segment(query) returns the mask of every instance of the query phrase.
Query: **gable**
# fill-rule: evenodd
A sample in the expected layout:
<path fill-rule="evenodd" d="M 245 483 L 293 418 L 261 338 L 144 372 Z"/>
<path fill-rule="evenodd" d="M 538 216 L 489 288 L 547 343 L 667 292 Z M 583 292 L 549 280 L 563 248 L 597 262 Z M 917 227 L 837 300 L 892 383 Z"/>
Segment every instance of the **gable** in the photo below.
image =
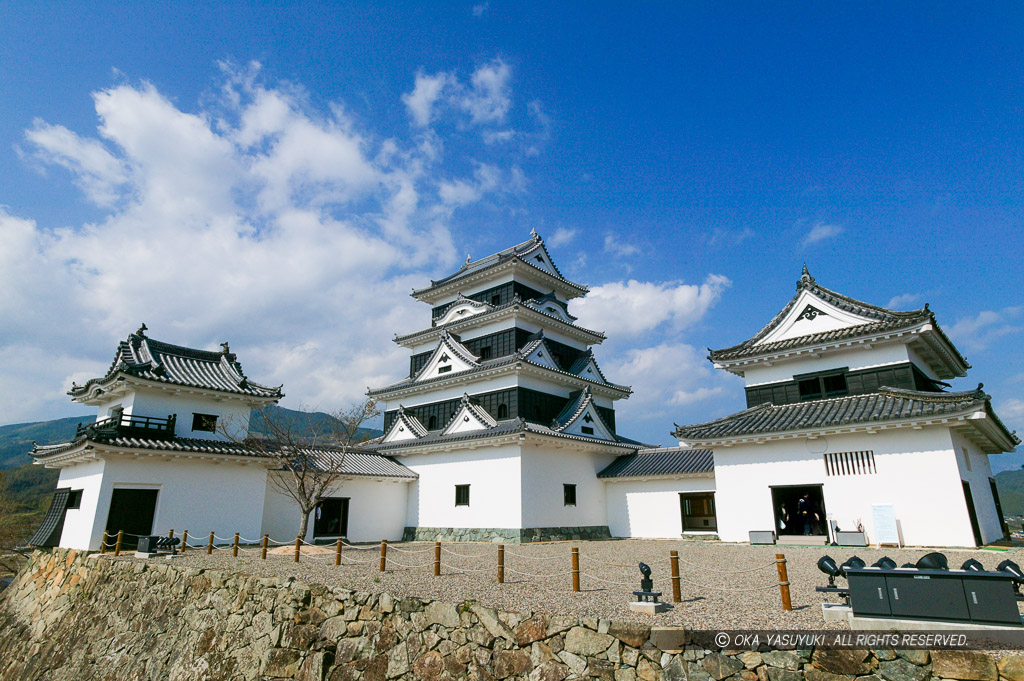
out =
<path fill-rule="evenodd" d="M 445 375 L 452 374 L 474 368 L 479 365 L 479 358 L 474 355 L 463 346 L 446 333 L 442 333 L 439 344 L 414 380 L 418 382 Z"/>
<path fill-rule="evenodd" d="M 878 320 L 858 315 L 839 308 L 815 295 L 807 289 L 801 291 L 786 317 L 778 325 L 775 329 L 755 345 L 759 345 L 876 322 Z"/>
<path fill-rule="evenodd" d="M 382 443 L 399 442 L 423 437 L 427 432 L 415 417 L 409 415 L 403 411 L 400 411 L 398 416 L 389 431 L 381 440 Z"/>
<path fill-rule="evenodd" d="M 565 433 L 616 441 L 615 436 L 610 432 L 597 412 L 593 403 L 591 401 L 578 417 L 559 430 Z"/>
<path fill-rule="evenodd" d="M 473 301 L 467 299 L 454 305 L 442 316 L 434 322 L 434 326 L 439 326 L 487 312 L 494 307 L 484 303 Z"/>
<path fill-rule="evenodd" d="M 470 403 L 467 396 L 465 396 L 460 407 L 441 433 L 445 435 L 489 429 L 495 426 L 496 422 L 482 407 Z"/>
<path fill-rule="evenodd" d="M 538 268 L 550 274 L 561 278 L 550 257 L 543 245 L 539 245 L 539 247 L 528 253 L 520 255 L 521 259 Z"/>
<path fill-rule="evenodd" d="M 591 354 L 589 360 L 578 370 L 574 370 L 575 374 L 581 377 L 595 382 L 608 384 L 608 382 L 604 377 L 597 365 L 596 361 Z"/>
<path fill-rule="evenodd" d="M 561 370 L 555 361 L 545 341 L 542 339 L 535 343 L 531 343 L 532 348 L 528 348 L 528 352 L 524 355 L 524 359 L 532 363 L 556 370 Z"/>

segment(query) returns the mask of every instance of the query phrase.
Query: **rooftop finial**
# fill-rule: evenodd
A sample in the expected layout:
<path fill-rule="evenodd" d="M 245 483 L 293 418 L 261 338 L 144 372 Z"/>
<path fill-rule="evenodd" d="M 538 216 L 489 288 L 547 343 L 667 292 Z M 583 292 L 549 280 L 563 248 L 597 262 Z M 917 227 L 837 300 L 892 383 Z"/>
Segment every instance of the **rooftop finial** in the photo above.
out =
<path fill-rule="evenodd" d="M 136 332 L 136 336 L 137 335 L 141 337 L 145 337 L 145 332 L 148 328 L 146 324 L 144 323 L 143 322 Z"/>
<path fill-rule="evenodd" d="M 537 235 L 537 233 L 535 227 L 532 227 L 530 233 L 531 237 L 536 237 Z"/>
<path fill-rule="evenodd" d="M 470 254 L 467 253 L 466 259 L 464 265 L 464 266 L 468 265 L 471 261 L 471 257 Z"/>
<path fill-rule="evenodd" d="M 231 353 L 230 352 L 229 343 L 227 341 L 220 344 L 222 348 L 222 354 L 226 355 Z"/>
<path fill-rule="evenodd" d="M 815 279 L 811 276 L 805 262 L 802 268 L 802 273 L 800 279 L 798 283 L 798 288 L 804 285 L 813 284 L 815 283 Z"/>

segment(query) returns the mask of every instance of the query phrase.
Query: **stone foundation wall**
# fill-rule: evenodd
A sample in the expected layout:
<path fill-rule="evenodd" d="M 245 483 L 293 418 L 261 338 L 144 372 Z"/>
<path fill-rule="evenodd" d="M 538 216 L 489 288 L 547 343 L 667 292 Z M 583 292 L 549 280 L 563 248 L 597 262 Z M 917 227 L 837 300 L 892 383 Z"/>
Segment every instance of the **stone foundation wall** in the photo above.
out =
<path fill-rule="evenodd" d="M 499 612 L 468 601 L 458 604 L 322 587 L 289 580 L 177 567 L 164 561 L 142 562 L 57 550 L 35 553 L 29 565 L 0 597 L 0 677 L 3 681 L 162 680 L 174 681 L 295 679 L 301 681 L 455 681 L 598 679 L 604 681 L 919 681 L 946 679 L 969 681 L 1024 681 L 1024 657 L 1009 657 L 999 660 L 978 652 L 874 651 L 781 651 L 717 653 L 698 648 L 662 651 L 654 642 L 667 638 L 643 625 L 547 614 Z"/>
<path fill-rule="evenodd" d="M 609 539 L 611 535 L 608 526 L 580 526 L 576 527 L 533 528 L 449 528 L 427 527 L 405 527 L 402 541 L 438 541 L 455 542 L 462 541 L 504 543 L 519 543 L 547 541 Z"/>

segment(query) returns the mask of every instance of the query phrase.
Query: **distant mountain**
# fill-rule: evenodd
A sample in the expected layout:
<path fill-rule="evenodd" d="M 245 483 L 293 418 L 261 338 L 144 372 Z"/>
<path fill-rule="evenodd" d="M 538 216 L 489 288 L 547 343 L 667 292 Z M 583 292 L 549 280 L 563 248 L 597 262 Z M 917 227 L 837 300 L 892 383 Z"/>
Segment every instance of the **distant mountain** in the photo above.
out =
<path fill-rule="evenodd" d="M 58 443 L 70 440 L 74 436 L 77 424 L 92 421 L 95 417 L 91 415 L 76 416 L 47 421 L 15 424 L 0 426 L 0 470 L 23 466 L 32 462 L 29 453 L 32 449 L 33 441 L 41 445 Z M 277 418 L 290 420 L 297 425 L 306 422 L 312 430 L 331 418 L 328 414 L 320 412 L 304 412 L 273 405 L 270 412 Z M 382 434 L 378 429 L 364 428 L 359 431 L 360 438 L 371 438 Z M 252 430 L 258 433 L 265 432 L 258 413 L 252 423 Z"/>
<path fill-rule="evenodd" d="M 1017 516 L 1024 515 L 1024 470 L 1019 469 L 1004 471 L 996 474 L 995 477 L 1003 514 Z"/>

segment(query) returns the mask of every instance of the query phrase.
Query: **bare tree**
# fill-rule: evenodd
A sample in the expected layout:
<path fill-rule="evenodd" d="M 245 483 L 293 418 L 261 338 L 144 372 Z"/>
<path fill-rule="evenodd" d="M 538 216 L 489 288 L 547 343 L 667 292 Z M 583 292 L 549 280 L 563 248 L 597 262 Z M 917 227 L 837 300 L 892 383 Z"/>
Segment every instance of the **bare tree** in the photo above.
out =
<path fill-rule="evenodd" d="M 364 425 L 381 413 L 373 399 L 331 413 L 323 413 L 304 407 L 296 411 L 286 410 L 270 405 L 254 405 L 248 430 L 226 422 L 218 429 L 227 438 L 266 460 L 269 468 L 268 481 L 276 491 L 294 500 L 300 511 L 299 536 L 305 537 L 310 516 L 320 503 L 336 489 L 345 470 L 345 456 L 351 449 L 368 439 L 370 431 Z M 253 432 L 254 425 L 259 432 Z"/>

